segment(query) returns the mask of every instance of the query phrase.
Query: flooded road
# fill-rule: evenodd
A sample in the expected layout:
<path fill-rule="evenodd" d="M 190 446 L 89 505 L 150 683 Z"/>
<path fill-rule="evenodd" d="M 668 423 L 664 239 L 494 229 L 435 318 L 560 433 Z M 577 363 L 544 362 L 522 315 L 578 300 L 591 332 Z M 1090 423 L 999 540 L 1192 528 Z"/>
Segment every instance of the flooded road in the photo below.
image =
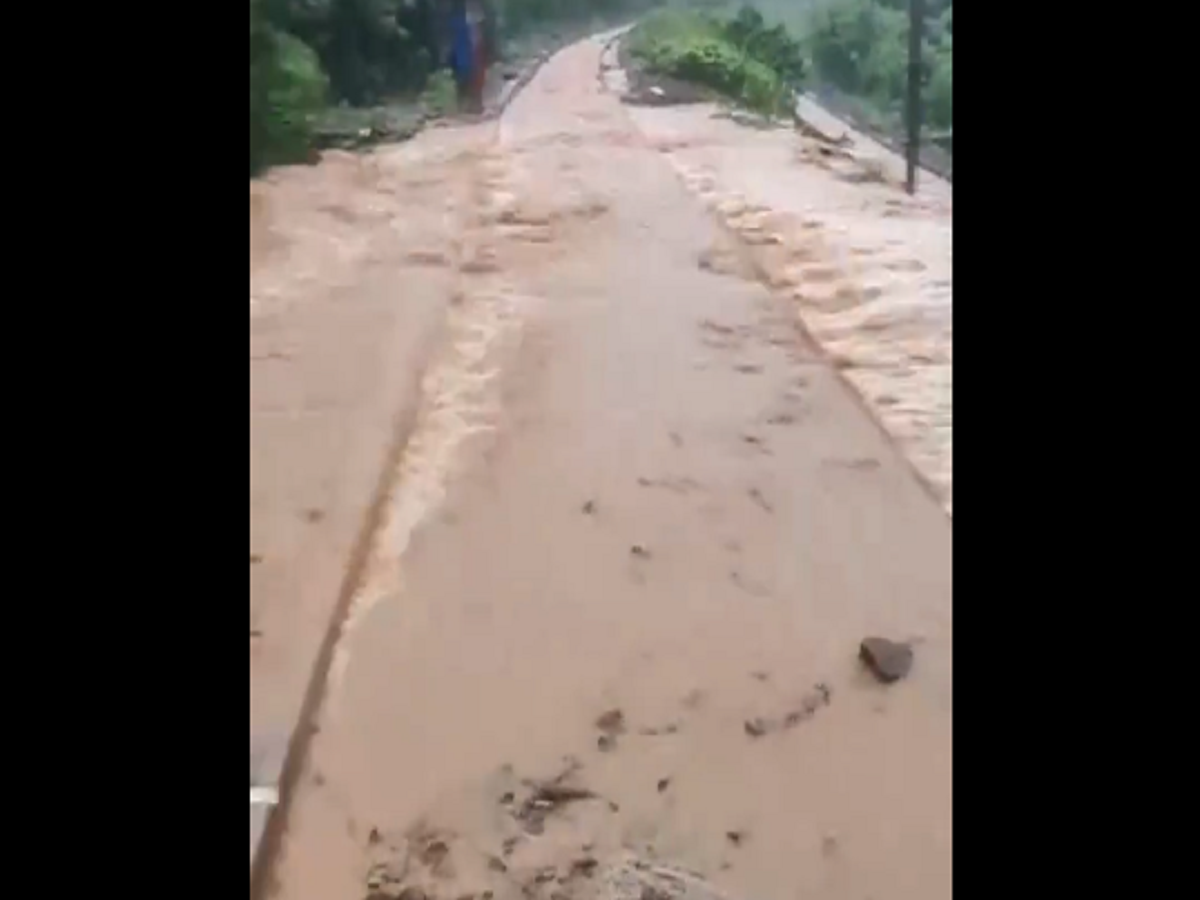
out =
<path fill-rule="evenodd" d="M 951 894 L 951 531 L 948 519 L 844 380 L 838 366 L 797 327 L 797 308 L 746 269 L 745 242 L 692 191 L 650 119 L 623 107 L 598 78 L 605 42 L 597 37 L 558 53 L 498 121 L 428 136 L 348 166 L 345 181 L 369 180 L 359 194 L 331 191 L 330 203 L 377 204 L 371 228 L 349 228 L 305 280 L 265 261 L 252 285 L 252 355 L 256 322 L 308 297 L 386 307 L 396 319 L 366 327 L 354 359 L 379 357 L 375 378 L 405 383 L 396 366 L 418 366 L 414 335 L 432 335 L 413 398 L 414 409 L 355 588 L 274 874 L 274 895 L 289 900 L 355 900 L 419 894 L 439 900 L 584 897 L 603 892 L 592 871 L 625 854 L 699 875 L 732 897 L 939 900 Z M 884 689 L 855 660 L 859 641 L 870 633 L 915 641 L 918 662 L 907 680 Z M 288 677 L 290 643 L 252 650 L 252 734 Z M 259 628 L 315 641 L 320 604 L 295 612 L 293 595 L 263 586 Z M 251 257 L 300 251 L 304 212 L 294 212 L 289 249 L 272 248 L 265 226 Z M 255 535 L 252 403 L 252 546 Z"/>

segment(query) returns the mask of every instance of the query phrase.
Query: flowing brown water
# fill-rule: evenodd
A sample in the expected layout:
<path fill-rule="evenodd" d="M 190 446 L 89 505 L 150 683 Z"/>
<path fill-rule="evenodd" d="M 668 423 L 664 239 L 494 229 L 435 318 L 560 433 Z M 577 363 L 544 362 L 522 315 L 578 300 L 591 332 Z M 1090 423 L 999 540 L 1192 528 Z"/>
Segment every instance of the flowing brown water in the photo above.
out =
<path fill-rule="evenodd" d="M 377 865 L 390 864 L 438 898 L 571 894 L 569 873 L 582 856 L 659 858 L 701 873 L 732 895 L 768 899 L 950 896 L 951 545 L 949 521 L 849 392 L 838 369 L 795 329 L 796 307 L 738 267 L 744 244 L 735 247 L 701 200 L 725 203 L 717 184 L 700 200 L 688 192 L 687 148 L 661 149 L 654 122 L 621 106 L 597 81 L 603 42 L 596 38 L 559 53 L 496 124 L 436 134 L 297 183 L 294 208 L 268 211 L 291 230 L 252 277 L 252 312 L 330 296 L 296 286 L 337 283 L 366 266 L 408 259 L 392 302 L 433 283 L 450 311 L 420 389 L 420 409 L 356 601 L 278 865 L 278 894 L 288 900 L 360 900 Z M 912 677 L 884 690 L 858 669 L 857 642 L 868 632 L 920 640 Z M 542 810 L 524 782 L 563 774 L 596 797 Z M 841 265 L 834 242 L 807 245 L 812 267 Z M 290 252 L 308 267 L 286 272 L 270 261 Z"/>

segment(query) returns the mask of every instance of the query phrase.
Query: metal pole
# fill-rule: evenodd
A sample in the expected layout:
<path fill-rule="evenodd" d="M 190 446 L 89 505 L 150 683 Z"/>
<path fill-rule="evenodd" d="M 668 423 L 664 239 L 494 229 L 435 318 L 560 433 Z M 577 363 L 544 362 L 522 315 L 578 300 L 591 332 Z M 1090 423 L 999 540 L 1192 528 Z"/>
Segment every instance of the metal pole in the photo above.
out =
<path fill-rule="evenodd" d="M 906 190 L 911 195 L 915 193 L 920 150 L 920 135 L 922 115 L 921 103 L 922 87 L 922 55 L 924 8 L 924 0 L 909 0 L 909 31 L 906 116 L 907 122 L 907 147 Z"/>

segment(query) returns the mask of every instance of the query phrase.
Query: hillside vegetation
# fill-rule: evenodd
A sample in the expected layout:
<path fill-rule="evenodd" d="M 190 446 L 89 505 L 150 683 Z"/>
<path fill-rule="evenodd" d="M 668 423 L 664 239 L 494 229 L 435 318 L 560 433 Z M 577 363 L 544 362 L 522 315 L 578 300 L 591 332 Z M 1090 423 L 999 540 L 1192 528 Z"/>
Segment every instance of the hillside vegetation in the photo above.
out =
<path fill-rule="evenodd" d="M 415 127 L 412 106 L 445 107 L 447 79 L 443 72 L 448 38 L 448 20 L 453 0 L 250 0 L 251 174 L 273 164 L 305 159 L 322 131 L 355 129 L 365 125 L 396 134 Z M 571 24 L 612 19 L 650 8 L 655 0 L 486 0 L 501 52 L 505 44 L 530 33 L 569 30 Z"/>
<path fill-rule="evenodd" d="M 717 0 L 488 0 L 500 51 L 547 35 L 563 39 L 590 25 L 610 24 L 660 6 L 641 22 L 629 39 L 628 53 L 646 69 L 700 85 L 760 113 L 779 114 L 788 109 L 794 91 L 804 86 L 830 86 L 858 100 L 894 129 L 904 108 L 907 60 L 907 0 L 763 0 L 739 6 Z M 453 0 L 250 0 L 251 39 L 250 62 L 251 174 L 269 165 L 304 160 L 328 132 L 376 132 L 398 137 L 419 127 L 421 110 L 440 114 L 452 106 L 453 92 L 444 71 L 445 25 Z M 952 0 L 928 0 L 925 70 L 926 124 L 936 132 L 952 130 Z"/>
<path fill-rule="evenodd" d="M 810 50 L 815 71 L 820 79 L 851 95 L 867 100 L 881 112 L 899 115 L 903 109 L 907 80 L 908 52 L 908 0 L 828 0 L 814 8 L 808 17 L 806 42 Z M 938 130 L 952 129 L 952 0 L 927 0 L 923 59 L 925 114 L 927 124 Z"/>
<path fill-rule="evenodd" d="M 744 5 L 732 15 L 681 9 L 668 9 L 653 13 L 640 22 L 628 39 L 629 55 L 650 71 L 698 84 L 760 113 L 773 115 L 790 109 L 794 92 L 804 83 L 806 67 L 802 45 L 780 24 L 769 25 L 759 11 L 750 5 Z"/>

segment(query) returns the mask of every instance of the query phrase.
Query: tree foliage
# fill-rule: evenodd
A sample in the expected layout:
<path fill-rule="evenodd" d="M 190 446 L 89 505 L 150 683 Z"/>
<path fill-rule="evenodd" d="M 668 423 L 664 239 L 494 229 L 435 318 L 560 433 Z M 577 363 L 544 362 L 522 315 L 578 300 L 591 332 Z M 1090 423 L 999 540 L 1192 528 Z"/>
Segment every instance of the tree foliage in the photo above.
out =
<path fill-rule="evenodd" d="M 442 72 L 448 47 L 450 15 L 457 0 L 251 0 L 251 168 L 298 159 L 306 153 L 313 112 L 323 102 L 368 108 L 398 97 L 429 97 L 441 108 L 446 92 L 446 77 Z M 507 33 L 514 33 L 645 8 L 658 0 L 482 0 L 491 13 L 485 21 L 485 32 L 495 48 L 497 21 L 503 21 Z"/>
<path fill-rule="evenodd" d="M 271 26 L 268 21 L 264 4 L 256 0 L 250 0 L 250 167 L 252 173 L 267 165 L 301 160 L 307 152 L 313 117 L 326 101 L 327 81 L 315 53 L 300 40 Z"/>
<path fill-rule="evenodd" d="M 814 68 L 820 77 L 841 90 L 870 100 L 882 109 L 897 109 L 902 106 L 906 90 L 908 58 L 908 23 L 907 0 L 831 0 L 815 10 L 810 21 L 809 40 Z M 926 33 L 922 57 L 927 120 L 934 127 L 944 129 L 952 127 L 952 0 L 932 0 L 927 5 Z"/>

